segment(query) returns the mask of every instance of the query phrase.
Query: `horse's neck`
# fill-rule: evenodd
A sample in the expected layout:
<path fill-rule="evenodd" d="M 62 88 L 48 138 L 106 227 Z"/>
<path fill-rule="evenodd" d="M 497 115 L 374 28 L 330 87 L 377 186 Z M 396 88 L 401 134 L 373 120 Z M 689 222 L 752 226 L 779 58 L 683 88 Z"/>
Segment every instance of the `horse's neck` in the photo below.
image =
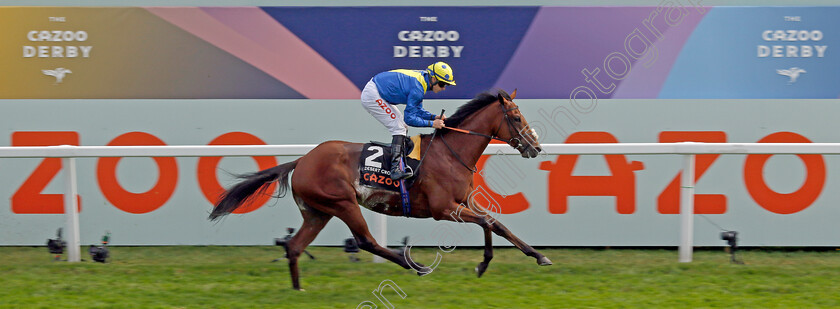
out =
<path fill-rule="evenodd" d="M 456 132 L 452 132 L 442 137 L 449 146 L 471 170 L 475 166 L 477 162 L 489 143 L 489 139 L 480 136 L 460 133 Z"/>
<path fill-rule="evenodd" d="M 489 144 L 490 139 L 481 136 L 461 133 L 452 131 L 446 135 L 445 139 L 449 145 L 461 158 L 470 168 L 474 167 L 482 154 Z M 493 121 L 488 122 L 481 119 L 488 119 L 477 114 L 462 123 L 458 128 L 488 135 L 492 135 L 492 125 Z"/>

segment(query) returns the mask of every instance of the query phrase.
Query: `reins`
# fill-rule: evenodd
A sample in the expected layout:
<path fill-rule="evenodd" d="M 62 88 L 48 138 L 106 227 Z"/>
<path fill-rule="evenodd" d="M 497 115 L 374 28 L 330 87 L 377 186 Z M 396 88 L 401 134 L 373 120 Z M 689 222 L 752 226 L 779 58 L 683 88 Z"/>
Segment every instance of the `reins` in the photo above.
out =
<path fill-rule="evenodd" d="M 458 128 L 450 127 L 443 127 L 446 129 L 452 130 L 461 133 L 480 136 L 494 140 L 500 141 L 509 144 L 514 140 L 516 140 L 518 145 L 518 138 L 512 138 L 507 140 L 499 138 L 500 137 L 495 136 Z M 502 104 L 501 106 L 503 113 L 504 118 L 500 121 L 508 120 L 508 129 L 513 133 L 512 126 L 510 120 L 507 115 L 508 112 L 519 109 L 519 107 L 514 107 L 506 110 Z M 501 128 L 501 122 L 499 126 Z M 513 134 L 510 135 L 513 136 Z"/>
<path fill-rule="evenodd" d="M 462 165 L 473 173 L 477 173 L 477 169 L 475 166 L 471 168 L 464 162 L 461 158 L 447 143 L 442 134 L 441 139 L 441 140 L 447 148 L 456 158 Z"/>
<path fill-rule="evenodd" d="M 425 158 L 428 153 L 428 149 L 429 150 L 437 132 L 437 130 L 435 130 L 432 135 L 426 149 L 423 153 L 423 155 L 420 160 L 417 166 L 417 171 L 419 174 L 420 168 Z M 420 141 L 420 144 L 422 144 L 422 138 Z M 421 145 L 417 145 L 417 147 L 421 147 Z"/>
<path fill-rule="evenodd" d="M 441 136 L 441 140 L 447 148 L 456 158 L 462 165 L 473 173 L 477 173 L 477 168 L 475 167 L 470 168 L 460 157 L 448 144 L 445 140 L 443 136 Z M 419 162 L 417 168 L 418 173 L 425 158 L 428 153 L 434 139 L 438 131 L 436 128 L 431 137 L 430 141 Z M 474 135 L 478 135 L 486 137 L 493 138 L 494 137 L 484 134 L 465 130 L 456 128 L 444 127 L 444 128 L 460 132 Z M 441 114 L 439 115 L 444 115 L 446 109 L 442 109 Z M 502 140 L 497 138 L 496 138 L 498 140 Z"/>
<path fill-rule="evenodd" d="M 430 139 L 430 141 L 419 162 L 417 166 L 417 168 L 416 172 L 419 173 L 420 169 L 425 158 L 428 153 L 428 149 L 429 150 L 436 135 L 437 131 L 438 130 L 435 130 L 432 135 Z M 441 115 L 445 114 L 445 109 L 442 109 L 440 116 Z M 422 139 L 420 139 L 420 143 L 421 145 L 417 145 L 417 147 L 421 147 L 422 144 Z"/>
<path fill-rule="evenodd" d="M 478 132 L 452 127 L 443 127 L 443 129 L 447 129 L 464 134 L 480 136 L 494 140 L 500 141 L 510 145 L 518 149 L 523 146 L 519 138 L 515 137 L 506 140 L 493 135 L 489 135 Z M 447 148 L 463 166 L 473 173 L 477 173 L 477 169 L 475 166 L 471 167 L 463 161 L 461 157 L 451 147 L 445 140 L 442 134 L 441 140 Z M 501 121 L 507 120 L 508 124 L 508 130 L 511 131 L 511 136 L 514 136 L 513 132 L 515 131 L 510 119 L 507 114 L 509 112 L 518 109 L 519 106 L 508 109 L 501 105 L 503 112 L 503 118 Z M 418 172 L 429 150 L 438 130 L 435 130 L 426 149 L 423 154 L 417 167 Z M 446 110 L 442 110 L 441 114 L 442 116 Z M 516 146 L 511 145 L 515 140 Z M 501 122 L 498 128 L 501 129 Z M 521 133 L 517 132 L 521 136 Z"/>
<path fill-rule="evenodd" d="M 448 129 L 457 132 L 471 135 L 475 135 L 484 137 L 503 142 L 507 143 L 511 142 L 509 140 L 505 140 L 497 137 L 477 132 L 451 127 L 444 127 L 444 129 Z"/>

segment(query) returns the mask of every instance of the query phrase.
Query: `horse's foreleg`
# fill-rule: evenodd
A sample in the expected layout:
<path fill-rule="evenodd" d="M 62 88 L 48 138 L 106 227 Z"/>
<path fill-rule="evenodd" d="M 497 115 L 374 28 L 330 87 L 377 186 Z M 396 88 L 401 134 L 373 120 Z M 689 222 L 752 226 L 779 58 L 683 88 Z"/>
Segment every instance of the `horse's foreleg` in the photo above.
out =
<path fill-rule="evenodd" d="M 492 234 L 489 227 L 483 227 L 484 234 L 485 240 L 485 244 L 484 259 L 475 269 L 478 277 L 481 277 L 486 270 L 489 264 L 493 257 Z"/>
<path fill-rule="evenodd" d="M 315 238 L 331 218 L 331 216 L 310 208 L 304 205 L 301 210 L 304 220 L 303 224 L 298 231 L 286 245 L 287 255 L 292 283 L 294 290 L 303 290 L 300 285 L 299 278 L 298 260 L 301 254 L 305 249 Z"/>
<path fill-rule="evenodd" d="M 475 223 L 490 231 L 506 239 L 528 256 L 534 257 L 540 266 L 552 265 L 551 261 L 532 247 L 514 235 L 502 224 L 497 220 L 488 214 L 479 214 L 470 208 L 458 205 L 455 211 L 450 213 L 448 220 L 463 222 L 468 222 Z M 485 232 L 485 246 L 488 245 L 488 236 Z M 485 247 L 485 256 L 487 251 Z"/>
<path fill-rule="evenodd" d="M 553 264 L 549 259 L 542 254 L 537 251 L 532 247 L 517 237 L 511 232 L 502 224 L 498 221 L 494 221 L 492 224 L 493 228 L 492 229 L 494 233 L 505 238 L 513 244 L 518 248 L 525 254 L 529 256 L 534 257 L 537 261 L 538 265 L 543 266 L 547 266 Z"/>

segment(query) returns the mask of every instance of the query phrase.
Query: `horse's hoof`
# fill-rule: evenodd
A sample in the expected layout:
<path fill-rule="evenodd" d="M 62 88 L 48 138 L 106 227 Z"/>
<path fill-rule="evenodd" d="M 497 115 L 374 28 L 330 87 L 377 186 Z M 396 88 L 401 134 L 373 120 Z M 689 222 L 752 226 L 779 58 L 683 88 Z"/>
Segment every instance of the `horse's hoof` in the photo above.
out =
<path fill-rule="evenodd" d="M 417 275 L 422 277 L 423 276 L 430 274 L 433 270 L 433 269 L 424 266 L 418 270 L 416 270 Z"/>
<path fill-rule="evenodd" d="M 430 274 L 433 270 L 433 269 L 424 265 L 417 263 L 415 265 L 411 265 L 411 269 L 415 270 L 417 275 L 420 276 L 424 276 Z"/>
<path fill-rule="evenodd" d="M 292 288 L 295 290 L 301 292 L 305 292 L 305 289 L 301 288 Z"/>
<path fill-rule="evenodd" d="M 476 272 L 478 277 L 480 278 L 486 270 L 488 266 L 488 264 L 484 263 L 480 263 L 475 269 Z"/>
<path fill-rule="evenodd" d="M 538 258 L 537 262 L 539 266 L 544 266 L 553 265 L 553 264 L 547 257 L 543 256 L 539 258 Z"/>

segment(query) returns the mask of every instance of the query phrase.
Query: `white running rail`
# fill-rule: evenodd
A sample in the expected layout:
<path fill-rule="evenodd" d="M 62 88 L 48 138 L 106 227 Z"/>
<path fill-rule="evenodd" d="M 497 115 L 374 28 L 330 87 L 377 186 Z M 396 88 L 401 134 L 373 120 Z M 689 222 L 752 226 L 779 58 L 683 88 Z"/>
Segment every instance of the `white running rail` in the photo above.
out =
<path fill-rule="evenodd" d="M 680 217 L 681 225 L 679 252 L 679 262 L 691 262 L 693 249 L 694 195 L 694 169 L 695 155 L 702 154 L 828 154 L 835 155 L 840 154 L 840 143 L 687 143 L 626 143 L 604 144 L 542 144 L 544 155 L 605 155 L 610 154 L 643 155 L 671 154 L 684 155 L 683 171 L 689 171 L 682 174 L 681 183 Z M 75 197 L 77 193 L 75 163 L 75 158 L 84 157 L 178 157 L 251 156 L 302 156 L 317 145 L 311 144 L 301 145 L 246 145 L 224 146 L 71 146 L 21 147 L 0 147 L 0 158 L 63 158 L 65 188 L 64 199 L 68 239 L 68 262 L 80 262 L 80 247 L 77 205 Z M 518 151 L 504 144 L 492 144 L 484 151 L 485 155 L 519 155 Z M 373 227 L 384 235 L 385 225 Z M 387 243 L 386 239 L 377 239 L 381 243 Z"/>

